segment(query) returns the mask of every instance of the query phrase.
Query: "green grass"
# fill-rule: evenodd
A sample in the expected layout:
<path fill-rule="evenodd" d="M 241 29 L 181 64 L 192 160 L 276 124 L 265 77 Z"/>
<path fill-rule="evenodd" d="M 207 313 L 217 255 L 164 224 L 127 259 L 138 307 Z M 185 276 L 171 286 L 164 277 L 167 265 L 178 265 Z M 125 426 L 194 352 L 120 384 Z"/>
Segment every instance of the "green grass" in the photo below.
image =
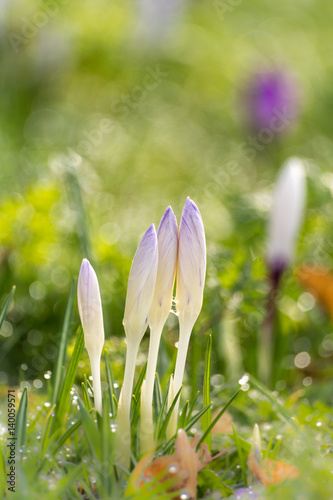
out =
<path fill-rule="evenodd" d="M 4 497 L 6 477 L 7 387 L 15 388 L 17 405 L 16 424 L 18 457 L 17 498 L 118 500 L 124 496 L 125 484 L 118 482 L 113 460 L 118 400 L 123 374 L 126 345 L 122 325 L 127 277 L 138 238 L 152 222 L 156 224 L 170 203 L 179 219 L 186 196 L 190 195 L 200 207 L 207 236 L 207 277 L 202 311 L 192 334 L 183 386 L 173 402 L 180 400 L 181 415 L 178 423 L 191 437 L 198 432 L 213 453 L 226 449 L 227 453 L 198 474 L 198 498 L 214 499 L 234 496 L 237 489 L 250 486 L 267 499 L 325 500 L 333 489 L 333 340 L 331 319 L 318 303 L 315 295 L 302 288 L 294 272 L 297 266 L 307 263 L 333 270 L 332 215 L 333 102 L 332 3 L 328 0 L 317 3 L 298 0 L 236 2 L 190 1 L 163 44 L 153 41 L 145 45 L 136 37 L 138 16 L 129 0 L 119 2 L 76 0 L 59 5 L 59 12 L 14 53 L 7 34 L 22 34 L 22 26 L 40 13 L 44 2 L 23 0 L 0 6 L 0 30 L 2 81 L 0 96 L 0 385 L 0 498 Z M 271 387 L 265 387 L 257 378 L 259 332 L 264 319 L 268 290 L 265 249 L 271 190 L 279 167 L 292 154 L 305 159 L 307 178 L 307 208 L 293 263 L 284 275 L 278 297 Z M 249 158 L 243 146 L 254 133 L 245 127 L 242 91 L 256 69 L 285 66 L 294 76 L 300 97 L 300 116 L 295 126 Z M 90 258 L 100 279 L 106 337 L 102 363 L 103 416 L 95 414 L 88 361 L 75 303 L 75 280 L 83 257 Z M 170 374 L 174 369 L 178 331 L 177 319 L 171 314 L 163 333 L 154 388 L 154 422 L 159 456 L 173 453 L 175 437 L 166 441 L 166 429 L 171 414 L 167 407 Z M 295 464 L 301 471 L 301 478 L 262 489 L 249 470 L 247 462 L 254 423 L 260 424 L 263 456 Z M 144 377 L 149 338 L 146 334 L 140 349 L 132 402 L 132 463 L 139 461 L 137 427 L 140 422 L 140 389 Z M 171 498 L 159 482 L 144 485 L 132 498 Z M 232 415 L 233 433 L 216 435 L 212 430 L 226 410 Z M 158 66 L 163 74 L 157 86 L 138 99 L 144 80 Z M 296 367 L 295 358 L 301 352 L 309 353 L 310 363 L 305 368 Z M 110 120 L 115 127 L 97 140 L 101 120 Z M 114 104 L 129 99 L 126 114 Z M 230 5 L 222 17 L 220 5 Z M 211 422 L 212 415 L 218 408 L 218 416 Z"/>

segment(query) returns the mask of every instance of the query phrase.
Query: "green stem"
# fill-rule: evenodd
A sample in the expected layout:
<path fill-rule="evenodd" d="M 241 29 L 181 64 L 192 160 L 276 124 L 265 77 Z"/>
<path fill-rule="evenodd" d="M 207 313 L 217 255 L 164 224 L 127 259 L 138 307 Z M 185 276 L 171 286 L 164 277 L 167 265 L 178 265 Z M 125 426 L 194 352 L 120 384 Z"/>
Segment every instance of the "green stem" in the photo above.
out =
<path fill-rule="evenodd" d="M 154 328 L 152 328 L 150 334 L 150 338 L 145 387 L 144 385 L 143 392 L 141 411 L 140 436 L 140 449 L 141 453 L 146 453 L 154 447 L 154 438 L 153 417 L 152 408 L 154 385 L 155 375 L 157 363 L 160 340 L 162 331 L 162 327 Z"/>
<path fill-rule="evenodd" d="M 95 408 L 101 415 L 102 413 L 102 400 L 101 383 L 100 368 L 101 356 L 95 355 L 90 359 L 92 374 L 93 382 L 94 398 Z"/>

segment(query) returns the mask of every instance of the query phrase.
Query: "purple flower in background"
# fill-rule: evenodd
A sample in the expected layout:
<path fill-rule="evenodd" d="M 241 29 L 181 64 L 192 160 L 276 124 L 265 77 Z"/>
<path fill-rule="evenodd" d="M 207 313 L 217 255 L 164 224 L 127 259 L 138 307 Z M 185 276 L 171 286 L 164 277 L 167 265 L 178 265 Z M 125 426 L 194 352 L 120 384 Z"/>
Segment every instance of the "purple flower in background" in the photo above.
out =
<path fill-rule="evenodd" d="M 300 93 L 294 78 L 288 71 L 280 69 L 274 69 L 274 70 L 258 72 L 251 79 L 246 88 L 244 98 L 244 109 L 247 123 L 252 132 L 257 132 L 263 129 L 269 129 L 275 134 L 279 134 L 285 131 L 295 124 L 299 114 L 300 106 Z"/>

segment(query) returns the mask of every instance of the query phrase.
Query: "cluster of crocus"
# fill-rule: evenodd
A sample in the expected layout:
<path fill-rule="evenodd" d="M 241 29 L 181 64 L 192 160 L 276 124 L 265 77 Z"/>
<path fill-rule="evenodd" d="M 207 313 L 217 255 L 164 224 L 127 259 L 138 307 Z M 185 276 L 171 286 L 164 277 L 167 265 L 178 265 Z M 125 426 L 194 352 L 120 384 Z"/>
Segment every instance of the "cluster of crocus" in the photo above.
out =
<path fill-rule="evenodd" d="M 135 366 L 140 343 L 148 326 L 150 327 L 150 339 L 146 378 L 142 386 L 140 439 L 141 453 L 146 452 L 154 447 L 152 406 L 154 383 L 160 340 L 164 325 L 171 310 L 175 277 L 177 272 L 176 307 L 180 326 L 179 343 L 174 377 L 170 382 L 169 399 L 171 405 L 173 396 L 178 392 L 182 384 L 190 335 L 202 306 L 206 264 L 206 247 L 204 230 L 201 216 L 196 204 L 188 197 L 183 209 L 178 235 L 177 220 L 170 206 L 166 209 L 157 231 L 152 224 L 142 238 L 134 257 L 130 271 L 123 322 L 127 343 L 127 351 L 123 384 L 118 405 L 116 447 L 115 461 L 120 467 L 129 468 L 131 435 L 130 426 L 130 414 Z M 81 265 L 78 287 L 79 310 L 84 333 L 85 342 L 91 362 L 96 410 L 101 411 L 100 358 L 104 340 L 103 321 L 99 289 L 96 275 L 86 258 Z M 174 435 L 176 431 L 178 409 L 177 405 L 168 432 Z"/>

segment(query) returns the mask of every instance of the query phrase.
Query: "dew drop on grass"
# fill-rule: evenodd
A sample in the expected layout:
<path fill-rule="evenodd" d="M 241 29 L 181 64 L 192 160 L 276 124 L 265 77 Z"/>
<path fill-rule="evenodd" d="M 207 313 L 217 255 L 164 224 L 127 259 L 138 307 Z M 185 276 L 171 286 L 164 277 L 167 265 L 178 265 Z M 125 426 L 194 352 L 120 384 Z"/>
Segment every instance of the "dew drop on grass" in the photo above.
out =
<path fill-rule="evenodd" d="M 117 423 L 111 423 L 110 426 L 111 432 L 114 432 L 112 433 L 116 432 L 117 428 Z"/>
<path fill-rule="evenodd" d="M 51 378 L 52 373 L 50 370 L 45 373 L 44 374 L 44 378 L 48 380 L 49 379 Z"/>
<path fill-rule="evenodd" d="M 249 380 L 249 375 L 246 373 L 245 373 L 238 382 L 241 385 L 247 384 Z"/>
<path fill-rule="evenodd" d="M 51 402 L 45 402 L 44 405 L 46 407 L 50 407 L 51 406 Z"/>
<path fill-rule="evenodd" d="M 322 426 L 322 422 L 320 420 L 316 422 L 316 426 L 318 427 Z"/>
<path fill-rule="evenodd" d="M 175 464 L 171 465 L 170 465 L 168 470 L 170 470 L 168 471 L 172 474 L 174 474 L 178 472 L 178 466 Z"/>
<path fill-rule="evenodd" d="M 183 492 L 179 495 L 180 500 L 189 500 L 191 498 L 189 493 L 185 491 Z"/>

